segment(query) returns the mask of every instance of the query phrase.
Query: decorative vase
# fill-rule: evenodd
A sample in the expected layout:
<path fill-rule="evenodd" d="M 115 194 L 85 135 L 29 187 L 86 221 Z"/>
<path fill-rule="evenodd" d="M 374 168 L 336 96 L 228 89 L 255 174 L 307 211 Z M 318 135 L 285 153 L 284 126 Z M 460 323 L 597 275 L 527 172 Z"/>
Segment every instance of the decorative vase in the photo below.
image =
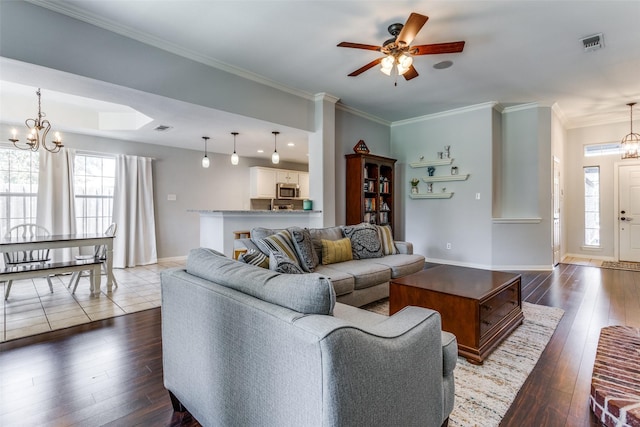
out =
<path fill-rule="evenodd" d="M 429 176 L 433 176 L 435 171 L 435 167 L 431 166 L 430 165 L 427 169 L 427 171 Z"/>
<path fill-rule="evenodd" d="M 411 189 L 411 194 L 418 194 L 419 190 L 418 192 L 418 187 L 416 186 L 412 186 Z"/>

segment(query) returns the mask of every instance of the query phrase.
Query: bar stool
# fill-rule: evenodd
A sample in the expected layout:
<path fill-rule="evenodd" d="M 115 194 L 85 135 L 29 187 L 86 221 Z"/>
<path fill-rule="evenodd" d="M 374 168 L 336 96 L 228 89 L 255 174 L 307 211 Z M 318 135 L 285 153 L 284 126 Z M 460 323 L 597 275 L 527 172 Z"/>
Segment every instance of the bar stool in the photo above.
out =
<path fill-rule="evenodd" d="M 244 230 L 240 230 L 238 231 L 233 231 L 234 236 L 234 240 L 236 240 L 244 238 L 250 238 L 250 231 Z M 241 255 L 247 252 L 247 248 L 235 248 L 234 244 L 233 259 L 237 260 L 240 256 Z"/>

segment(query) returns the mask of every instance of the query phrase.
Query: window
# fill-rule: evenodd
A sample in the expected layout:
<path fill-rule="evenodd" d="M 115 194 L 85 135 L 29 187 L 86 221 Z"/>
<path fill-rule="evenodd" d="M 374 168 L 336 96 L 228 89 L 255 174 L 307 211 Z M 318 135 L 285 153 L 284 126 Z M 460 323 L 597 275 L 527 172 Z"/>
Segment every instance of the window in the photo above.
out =
<path fill-rule="evenodd" d="M 0 147 L 0 231 L 3 235 L 12 227 L 19 224 L 36 223 L 36 216 L 39 158 L 38 153 L 20 149 Z"/>
<path fill-rule="evenodd" d="M 590 167 L 584 167 L 585 211 L 585 236 L 584 240 L 585 246 L 600 246 L 600 201 L 599 192 L 600 188 L 599 183 L 599 166 L 592 166 Z"/>
<path fill-rule="evenodd" d="M 74 179 L 76 207 L 76 224 L 78 233 L 102 234 L 112 222 L 113 196 L 115 181 L 115 158 L 92 155 L 83 155 L 79 154 L 75 156 L 74 171 Z"/>
<path fill-rule="evenodd" d="M 609 143 L 586 145 L 584 147 L 584 157 L 588 157 L 608 155 L 621 155 L 621 150 L 620 143 L 617 142 L 613 143 Z"/>

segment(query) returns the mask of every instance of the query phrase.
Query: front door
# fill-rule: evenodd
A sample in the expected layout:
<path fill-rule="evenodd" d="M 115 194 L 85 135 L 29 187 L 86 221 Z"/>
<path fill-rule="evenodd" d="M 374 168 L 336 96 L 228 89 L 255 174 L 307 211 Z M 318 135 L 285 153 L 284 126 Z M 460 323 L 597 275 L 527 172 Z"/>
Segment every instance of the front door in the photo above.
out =
<path fill-rule="evenodd" d="M 618 168 L 619 180 L 619 196 L 618 213 L 619 235 L 619 260 L 640 262 L 640 165 L 625 165 Z"/>

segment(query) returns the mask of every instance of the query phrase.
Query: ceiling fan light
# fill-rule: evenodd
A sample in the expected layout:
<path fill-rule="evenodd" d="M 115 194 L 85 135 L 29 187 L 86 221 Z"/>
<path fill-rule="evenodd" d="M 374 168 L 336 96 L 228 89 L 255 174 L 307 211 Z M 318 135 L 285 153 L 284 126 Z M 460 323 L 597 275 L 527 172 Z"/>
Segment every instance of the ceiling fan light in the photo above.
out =
<path fill-rule="evenodd" d="M 413 59 L 412 57 L 405 54 L 403 54 L 398 57 L 398 64 L 406 68 L 408 68 L 412 65 L 413 61 Z"/>
<path fill-rule="evenodd" d="M 387 68 L 383 67 L 381 67 L 380 71 L 388 76 L 390 76 L 391 75 L 392 67 Z"/>

